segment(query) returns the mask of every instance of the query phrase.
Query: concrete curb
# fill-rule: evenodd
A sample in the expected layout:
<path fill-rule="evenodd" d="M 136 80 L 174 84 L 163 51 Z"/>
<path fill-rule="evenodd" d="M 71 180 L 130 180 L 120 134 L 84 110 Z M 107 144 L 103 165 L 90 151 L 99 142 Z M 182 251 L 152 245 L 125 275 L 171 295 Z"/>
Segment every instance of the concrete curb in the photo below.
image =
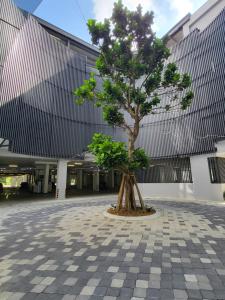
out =
<path fill-rule="evenodd" d="M 106 211 L 103 212 L 104 217 L 106 217 L 112 219 L 126 221 L 148 221 L 153 220 L 161 216 L 161 210 L 159 209 L 157 209 L 156 213 L 152 215 L 148 216 L 131 217 L 119 216 L 111 214 Z"/>

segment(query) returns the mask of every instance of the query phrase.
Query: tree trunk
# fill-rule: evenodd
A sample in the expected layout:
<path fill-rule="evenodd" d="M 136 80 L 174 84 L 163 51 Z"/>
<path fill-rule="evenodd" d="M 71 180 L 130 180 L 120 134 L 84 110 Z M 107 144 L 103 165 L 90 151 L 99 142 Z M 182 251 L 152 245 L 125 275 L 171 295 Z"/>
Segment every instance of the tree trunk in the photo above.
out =
<path fill-rule="evenodd" d="M 122 179 L 118 196 L 117 206 L 117 210 L 125 209 L 129 211 L 132 210 L 136 210 L 137 206 L 144 210 L 145 210 L 144 202 L 139 189 L 137 183 L 135 176 L 133 173 L 124 173 Z M 141 204 L 137 205 L 136 203 L 135 194 L 135 189 L 136 189 L 138 197 L 139 203 Z"/>
<path fill-rule="evenodd" d="M 135 189 L 136 189 L 138 197 L 138 199 L 140 203 L 138 206 L 143 210 L 145 210 L 144 202 L 139 189 L 134 173 L 130 173 L 126 172 L 128 173 L 123 173 L 123 175 L 119 192 L 118 197 L 117 208 L 118 212 L 121 209 L 132 210 L 136 210 L 137 208 L 135 196 Z M 129 129 L 128 150 L 128 157 L 130 161 L 132 158 L 133 153 L 135 149 L 135 142 L 137 138 L 139 131 L 139 121 L 136 117 L 133 131 Z"/>

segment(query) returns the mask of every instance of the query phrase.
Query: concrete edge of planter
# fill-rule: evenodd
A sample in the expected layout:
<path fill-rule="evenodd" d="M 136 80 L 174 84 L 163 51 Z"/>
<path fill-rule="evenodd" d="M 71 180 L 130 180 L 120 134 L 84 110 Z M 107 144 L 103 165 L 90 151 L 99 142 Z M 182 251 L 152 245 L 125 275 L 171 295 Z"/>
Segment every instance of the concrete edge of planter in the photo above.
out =
<path fill-rule="evenodd" d="M 103 212 L 103 215 L 108 218 L 117 220 L 130 221 L 146 221 L 155 219 L 161 216 L 161 212 L 160 209 L 157 209 L 155 214 L 147 216 L 130 217 L 123 216 L 119 216 L 111 214 L 106 211 Z"/>

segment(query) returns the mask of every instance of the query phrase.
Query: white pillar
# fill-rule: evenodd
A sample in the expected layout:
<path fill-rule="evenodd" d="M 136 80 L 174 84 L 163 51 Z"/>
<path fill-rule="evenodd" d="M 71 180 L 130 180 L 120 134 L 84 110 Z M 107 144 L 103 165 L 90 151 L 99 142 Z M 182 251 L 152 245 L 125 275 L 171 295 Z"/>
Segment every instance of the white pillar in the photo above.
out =
<path fill-rule="evenodd" d="M 65 160 L 59 160 L 57 166 L 57 176 L 56 193 L 56 199 L 60 199 L 61 200 L 65 199 L 66 193 L 67 174 L 67 161 Z"/>
<path fill-rule="evenodd" d="M 99 191 L 99 172 L 95 172 L 94 174 L 93 172 L 93 191 Z"/>
<path fill-rule="evenodd" d="M 83 170 L 81 169 L 77 171 L 77 189 L 82 190 L 83 184 Z"/>
<path fill-rule="evenodd" d="M 49 164 L 47 164 L 45 165 L 44 174 L 43 189 L 43 193 L 48 193 L 49 177 Z"/>
<path fill-rule="evenodd" d="M 222 185 L 220 184 L 212 184 L 211 182 L 209 168 L 207 157 L 213 157 L 216 155 L 212 154 L 206 154 L 208 155 L 203 154 L 205 155 L 198 155 L 190 157 L 192 175 L 193 185 L 193 196 L 197 199 L 203 200 L 222 201 L 223 199 L 222 191 L 221 189 Z"/>

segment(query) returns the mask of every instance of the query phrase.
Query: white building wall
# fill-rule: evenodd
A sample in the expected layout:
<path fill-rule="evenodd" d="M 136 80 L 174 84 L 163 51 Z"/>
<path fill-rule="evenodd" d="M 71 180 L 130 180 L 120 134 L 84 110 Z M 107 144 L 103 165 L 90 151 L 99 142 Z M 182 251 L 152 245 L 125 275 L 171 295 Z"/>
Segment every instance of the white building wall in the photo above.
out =
<path fill-rule="evenodd" d="M 217 201 L 222 201 L 223 199 L 223 190 L 225 190 L 225 185 L 223 184 L 211 183 L 209 170 L 207 158 L 215 156 L 215 154 L 210 154 L 212 155 L 206 154 L 208 155 L 202 155 L 194 156 L 190 158 L 191 164 L 192 177 L 193 181 L 193 185 L 194 197 L 201 200 L 203 199 Z"/>
<path fill-rule="evenodd" d="M 194 197 L 193 184 L 191 183 L 139 183 L 139 187 L 143 197 L 148 197 L 156 199 L 182 199 L 191 200 L 195 199 Z"/>
<path fill-rule="evenodd" d="M 225 0 L 208 0 L 205 4 L 200 7 L 196 12 L 192 14 L 190 20 L 183 27 L 183 33 L 184 37 L 186 36 L 192 31 L 197 28 L 201 31 L 205 29 L 219 14 L 224 8 L 225 6 Z"/>
<path fill-rule="evenodd" d="M 219 184 L 211 183 L 210 178 L 208 163 L 207 157 L 219 156 L 221 157 L 220 153 L 215 153 L 217 154 L 198 155 L 190 157 L 192 175 L 193 183 L 139 183 L 139 187 L 142 193 L 143 197 L 148 197 L 158 199 L 173 199 L 200 200 L 219 201 L 223 201 L 223 193 L 225 190 L 225 184 Z"/>
<path fill-rule="evenodd" d="M 216 143 L 215 146 L 217 150 L 216 155 L 217 156 L 221 157 L 225 157 L 225 141 L 220 141 Z"/>

